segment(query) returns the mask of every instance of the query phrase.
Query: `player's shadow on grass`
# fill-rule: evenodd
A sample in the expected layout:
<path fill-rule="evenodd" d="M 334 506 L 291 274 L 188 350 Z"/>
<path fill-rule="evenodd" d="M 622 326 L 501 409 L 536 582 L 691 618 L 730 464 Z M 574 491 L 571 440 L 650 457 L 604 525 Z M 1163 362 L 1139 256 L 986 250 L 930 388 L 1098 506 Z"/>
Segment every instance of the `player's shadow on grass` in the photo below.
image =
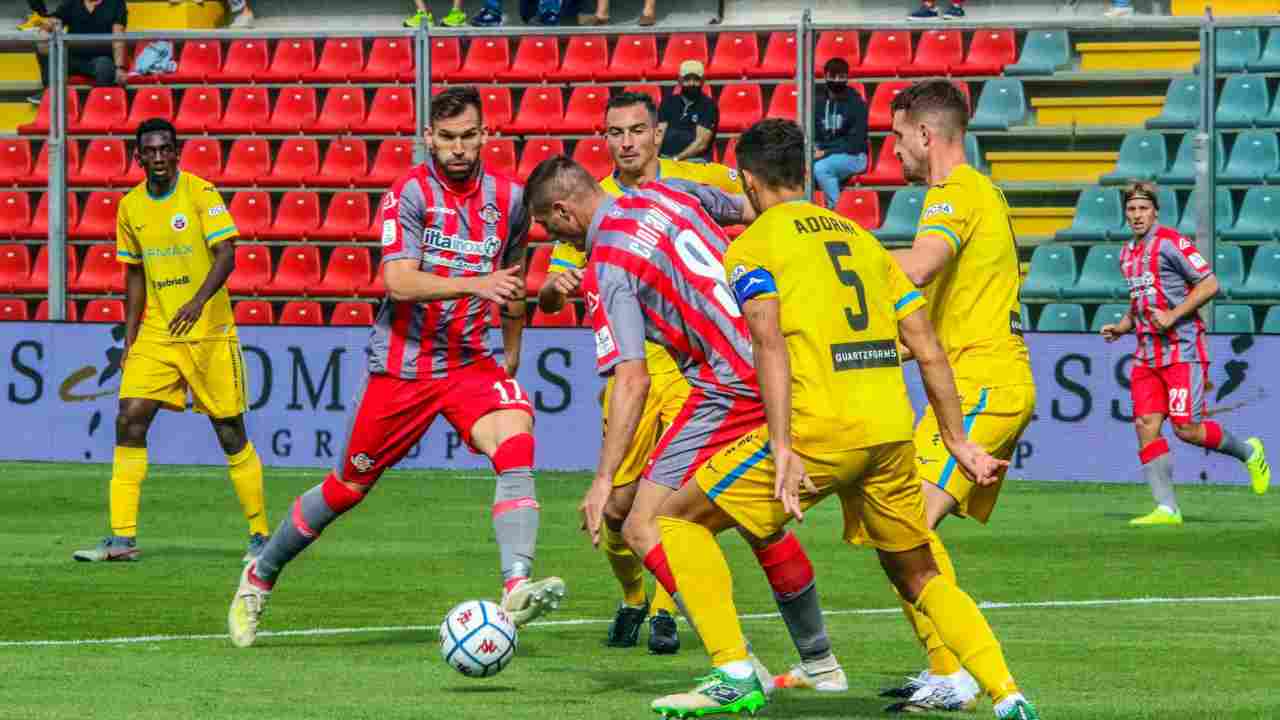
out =
<path fill-rule="evenodd" d="M 466 695 L 484 695 L 519 692 L 519 689 L 513 686 L 486 684 L 482 684 L 447 686 L 441 688 L 444 692 L 461 694 Z"/>
<path fill-rule="evenodd" d="M 884 708 L 893 701 L 871 695 L 857 695 L 852 689 L 849 693 L 823 694 L 808 692 L 777 694 L 765 710 L 770 718 L 858 718 L 862 717 L 879 718 L 884 716 Z"/>
<path fill-rule="evenodd" d="M 1266 519 L 1255 517 L 1204 516 L 1183 514 L 1183 524 L 1206 525 L 1258 525 L 1264 523 Z M 1119 525 L 1129 529 L 1128 521 L 1136 517 L 1138 513 L 1104 513 L 1103 517 L 1109 520 L 1117 521 Z M 1177 527 L 1175 526 L 1155 526 L 1155 528 L 1132 527 L 1133 530 L 1154 529 L 1161 527 Z"/>

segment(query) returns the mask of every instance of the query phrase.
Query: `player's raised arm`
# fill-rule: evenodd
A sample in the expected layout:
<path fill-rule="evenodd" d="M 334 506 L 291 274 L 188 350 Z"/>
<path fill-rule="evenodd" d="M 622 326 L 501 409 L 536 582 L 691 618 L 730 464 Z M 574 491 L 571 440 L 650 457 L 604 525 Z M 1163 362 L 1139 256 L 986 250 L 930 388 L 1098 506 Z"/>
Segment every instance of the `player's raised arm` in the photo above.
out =
<path fill-rule="evenodd" d="M 682 179 L 671 179 L 661 181 L 666 185 L 691 195 L 698 199 L 706 211 L 718 224 L 725 225 L 750 224 L 758 216 L 754 208 L 744 194 L 730 193 L 716 187 Z"/>

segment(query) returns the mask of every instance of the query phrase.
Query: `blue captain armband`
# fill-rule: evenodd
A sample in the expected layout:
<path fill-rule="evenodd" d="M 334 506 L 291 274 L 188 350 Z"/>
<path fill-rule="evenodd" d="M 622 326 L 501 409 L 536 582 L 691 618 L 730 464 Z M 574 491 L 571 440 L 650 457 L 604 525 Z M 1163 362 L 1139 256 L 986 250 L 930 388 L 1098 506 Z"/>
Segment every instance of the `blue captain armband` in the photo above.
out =
<path fill-rule="evenodd" d="M 740 306 L 748 300 L 763 294 L 777 292 L 777 287 L 773 275 L 763 268 L 758 268 L 744 273 L 734 272 L 736 276 L 733 280 L 734 294 Z"/>

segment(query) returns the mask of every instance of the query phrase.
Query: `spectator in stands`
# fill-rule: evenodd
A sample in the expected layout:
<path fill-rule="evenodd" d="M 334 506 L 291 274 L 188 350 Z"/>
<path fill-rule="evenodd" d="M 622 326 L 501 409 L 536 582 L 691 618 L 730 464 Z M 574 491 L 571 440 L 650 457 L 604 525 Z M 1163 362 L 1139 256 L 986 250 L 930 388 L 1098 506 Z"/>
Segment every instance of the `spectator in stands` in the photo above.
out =
<path fill-rule="evenodd" d="M 23 31 L 34 31 L 39 29 L 42 20 L 49 15 L 47 8 L 43 0 L 27 0 L 31 12 L 28 18 L 23 22 L 17 25 L 17 29 Z"/>
<path fill-rule="evenodd" d="M 826 207 L 830 209 L 835 207 L 842 185 L 849 177 L 866 171 L 868 164 L 867 139 L 868 109 L 860 95 L 848 87 L 849 64 L 845 59 L 837 57 L 829 60 L 824 67 L 826 96 L 816 105 L 814 120 L 815 155 L 814 178 L 824 195 Z"/>
<path fill-rule="evenodd" d="M 587 26 L 604 25 L 609 24 L 609 0 L 597 0 L 597 7 L 594 14 L 578 14 L 579 25 Z M 638 24 L 642 26 L 652 26 L 656 21 L 656 0 L 645 0 Z"/>
<path fill-rule="evenodd" d="M 411 28 L 419 28 L 424 22 L 429 26 L 434 25 L 434 19 L 424 0 L 415 0 L 417 12 L 405 20 L 403 26 Z M 467 16 L 462 7 L 463 0 L 453 0 L 451 10 L 441 21 L 442 25 L 454 28 L 464 26 L 467 21 Z"/>
<path fill-rule="evenodd" d="M 950 0 L 950 7 L 942 14 L 937 9 L 937 0 L 922 0 L 922 5 L 908 16 L 911 20 L 934 20 L 945 16 L 946 19 L 959 19 L 965 17 L 965 12 L 963 8 L 964 0 Z"/>
<path fill-rule="evenodd" d="M 62 31 L 71 34 L 116 34 L 126 32 L 128 10 L 125 0 L 65 0 L 56 10 L 40 22 L 40 29 L 47 33 Z M 67 75 L 87 75 L 93 78 L 94 84 L 100 86 L 125 83 L 127 66 L 125 41 L 112 41 L 110 46 L 74 45 L 67 47 Z M 37 56 L 43 87 L 49 87 L 48 66 L 49 43 L 38 43 Z M 40 95 L 28 99 L 35 104 L 40 103 Z"/>
<path fill-rule="evenodd" d="M 484 0 L 483 8 L 471 18 L 470 24 L 479 27 L 495 27 L 503 24 L 502 0 Z"/>
<path fill-rule="evenodd" d="M 254 26 L 255 16 L 247 0 L 226 0 L 228 8 L 235 16 L 229 27 L 237 29 L 248 29 Z M 202 2 L 202 0 L 197 0 L 197 2 Z"/>
<path fill-rule="evenodd" d="M 1110 8 L 1104 12 L 1104 16 L 1111 18 L 1132 16 L 1134 13 L 1134 8 L 1131 0 L 1112 0 Z"/>
<path fill-rule="evenodd" d="M 710 163 L 719 120 L 718 108 L 714 100 L 704 90 L 704 65 L 697 60 L 687 60 L 681 63 L 679 70 L 681 93 L 665 98 L 659 110 L 659 131 L 662 137 L 660 156 L 677 160 L 691 160 Z"/>

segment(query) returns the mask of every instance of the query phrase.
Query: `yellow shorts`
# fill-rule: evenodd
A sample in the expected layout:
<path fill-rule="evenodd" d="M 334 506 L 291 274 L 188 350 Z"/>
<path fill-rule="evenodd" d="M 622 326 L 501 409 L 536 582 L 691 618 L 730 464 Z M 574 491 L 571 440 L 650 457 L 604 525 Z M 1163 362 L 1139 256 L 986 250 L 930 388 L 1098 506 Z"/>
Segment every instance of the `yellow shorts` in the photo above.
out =
<path fill-rule="evenodd" d="M 900 553 L 929 543 L 921 485 L 914 471 L 912 442 L 904 441 L 853 450 L 815 454 L 796 447 L 818 492 L 801 496 L 802 506 L 807 509 L 833 493 L 841 499 L 845 525 L 843 538 L 849 543 L 869 545 L 880 550 Z M 775 467 L 768 445 L 768 427 L 761 426 L 719 452 L 699 468 L 694 479 L 707 496 L 751 534 L 764 539 L 780 530 L 790 518 L 774 495 Z"/>
<path fill-rule="evenodd" d="M 1031 420 L 1036 398 L 1035 385 L 1011 385 L 995 387 L 984 387 L 962 383 L 959 388 L 965 428 L 970 439 L 998 459 L 1011 460 L 1021 435 Z M 987 486 L 977 487 L 955 468 L 955 463 L 940 440 L 937 419 L 930 406 L 917 426 L 914 438 L 916 450 L 916 464 L 921 478 L 944 490 L 958 502 L 957 513 L 986 523 L 991 515 L 1003 481 Z"/>
<path fill-rule="evenodd" d="M 614 487 L 625 486 L 639 479 L 645 470 L 649 458 L 666 428 L 680 412 L 690 393 L 690 387 L 683 375 L 677 372 L 651 375 L 650 388 L 635 436 L 614 478 Z M 603 406 L 604 422 L 607 428 L 608 404 L 614 380 L 610 376 L 605 390 Z"/>
<path fill-rule="evenodd" d="M 119 397 L 158 400 L 170 410 L 184 411 L 189 391 L 195 411 L 220 420 L 242 415 L 247 409 L 244 363 L 237 337 L 213 338 L 189 342 L 159 342 L 140 337 L 130 349 L 125 361 Z"/>

